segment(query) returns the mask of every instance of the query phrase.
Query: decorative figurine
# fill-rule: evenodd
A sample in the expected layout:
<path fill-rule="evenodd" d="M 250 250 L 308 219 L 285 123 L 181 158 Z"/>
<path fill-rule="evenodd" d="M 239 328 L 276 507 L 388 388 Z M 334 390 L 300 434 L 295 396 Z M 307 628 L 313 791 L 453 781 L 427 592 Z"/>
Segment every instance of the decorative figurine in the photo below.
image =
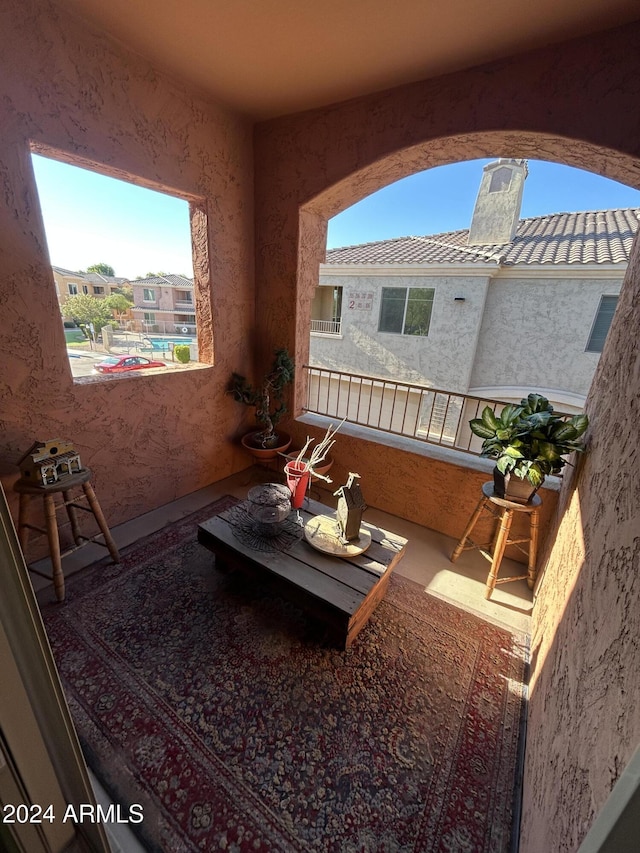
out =
<path fill-rule="evenodd" d="M 337 520 L 342 539 L 345 543 L 359 538 L 363 513 L 367 507 L 364 501 L 360 486 L 356 479 L 360 480 L 360 474 L 350 472 L 347 483 L 339 488 L 333 495 L 338 496 L 337 509 Z"/>
<path fill-rule="evenodd" d="M 63 439 L 53 439 L 42 442 L 37 440 L 18 461 L 22 480 L 30 481 L 39 486 L 46 486 L 77 473 L 82 470 L 79 454 L 75 451 L 71 442 Z"/>

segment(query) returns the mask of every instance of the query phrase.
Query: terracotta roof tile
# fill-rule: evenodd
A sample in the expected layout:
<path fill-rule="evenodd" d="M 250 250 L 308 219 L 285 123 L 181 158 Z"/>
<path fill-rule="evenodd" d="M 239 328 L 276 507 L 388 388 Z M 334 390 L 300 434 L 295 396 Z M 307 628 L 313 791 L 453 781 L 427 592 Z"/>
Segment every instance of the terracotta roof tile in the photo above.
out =
<path fill-rule="evenodd" d="M 450 264 L 479 263 L 511 265 L 520 264 L 615 264 L 628 262 L 631 248 L 639 224 L 640 208 L 553 214 L 520 220 L 515 239 L 511 243 L 467 246 L 468 229 L 421 237 L 411 236 L 327 250 L 326 264 L 426 264 L 435 263 Z"/>

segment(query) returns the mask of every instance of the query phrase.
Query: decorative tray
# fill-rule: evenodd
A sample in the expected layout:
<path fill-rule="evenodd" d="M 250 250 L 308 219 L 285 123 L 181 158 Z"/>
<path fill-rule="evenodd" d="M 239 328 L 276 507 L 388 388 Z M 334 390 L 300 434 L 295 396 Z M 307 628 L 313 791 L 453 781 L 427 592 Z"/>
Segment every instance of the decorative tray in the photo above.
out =
<path fill-rule="evenodd" d="M 319 515 L 308 521 L 304 528 L 304 535 L 307 542 L 317 550 L 334 556 L 347 557 L 357 556 L 367 550 L 371 542 L 371 534 L 365 528 L 361 528 L 357 539 L 344 543 L 339 536 L 339 526 L 335 516 Z"/>

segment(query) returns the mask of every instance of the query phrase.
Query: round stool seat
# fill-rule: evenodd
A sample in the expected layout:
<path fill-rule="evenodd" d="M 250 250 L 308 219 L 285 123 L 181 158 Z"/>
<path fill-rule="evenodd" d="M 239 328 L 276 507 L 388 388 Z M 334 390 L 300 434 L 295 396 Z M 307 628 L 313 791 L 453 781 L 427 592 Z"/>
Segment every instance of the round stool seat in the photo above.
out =
<path fill-rule="evenodd" d="M 494 483 L 490 481 L 483 484 L 482 489 L 483 495 L 497 505 L 518 512 L 526 512 L 530 513 L 542 504 L 542 499 L 535 493 L 528 503 L 521 503 L 497 496 L 494 492 Z"/>

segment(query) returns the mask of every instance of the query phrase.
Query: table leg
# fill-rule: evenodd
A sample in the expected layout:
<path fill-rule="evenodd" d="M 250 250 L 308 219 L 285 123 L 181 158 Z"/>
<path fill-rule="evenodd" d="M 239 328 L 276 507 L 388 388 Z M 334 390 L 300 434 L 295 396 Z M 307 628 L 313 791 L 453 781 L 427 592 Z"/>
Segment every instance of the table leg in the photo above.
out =
<path fill-rule="evenodd" d="M 489 599 L 495 587 L 500 566 L 506 546 L 513 516 L 513 510 L 505 509 L 502 517 L 494 551 L 489 575 L 487 579 L 485 591 L 485 599 Z"/>
<path fill-rule="evenodd" d="M 20 546 L 26 563 L 26 551 L 28 543 L 28 531 L 27 522 L 28 508 L 30 500 L 29 494 L 19 493 L 18 537 Z"/>
<path fill-rule="evenodd" d="M 528 572 L 527 582 L 529 589 L 533 589 L 536 581 L 536 566 L 539 524 L 539 513 L 537 509 L 532 511 L 530 521 L 530 538 L 529 549 Z"/>
<path fill-rule="evenodd" d="M 449 559 L 452 563 L 456 561 L 464 549 L 466 542 L 479 518 L 482 511 L 488 499 L 483 497 L 478 504 L 462 536 Z"/>
<path fill-rule="evenodd" d="M 73 499 L 72 498 L 69 491 L 62 491 L 63 499 L 65 503 L 65 508 L 70 522 L 73 539 L 76 545 L 80 545 L 82 542 L 82 537 L 80 531 L 77 514 L 74 506 L 71 505 Z"/>
<path fill-rule="evenodd" d="M 47 534 L 52 565 L 52 578 L 56 597 L 59 602 L 63 601 L 65 596 L 65 588 L 64 575 L 62 569 L 61 556 L 57 523 L 55 501 L 52 494 L 44 494 L 44 501 Z"/>
<path fill-rule="evenodd" d="M 114 562 L 119 564 L 120 560 L 119 553 L 110 532 L 97 498 L 91 484 L 87 480 L 82 486 L 93 514 L 104 537 L 105 543 Z"/>

